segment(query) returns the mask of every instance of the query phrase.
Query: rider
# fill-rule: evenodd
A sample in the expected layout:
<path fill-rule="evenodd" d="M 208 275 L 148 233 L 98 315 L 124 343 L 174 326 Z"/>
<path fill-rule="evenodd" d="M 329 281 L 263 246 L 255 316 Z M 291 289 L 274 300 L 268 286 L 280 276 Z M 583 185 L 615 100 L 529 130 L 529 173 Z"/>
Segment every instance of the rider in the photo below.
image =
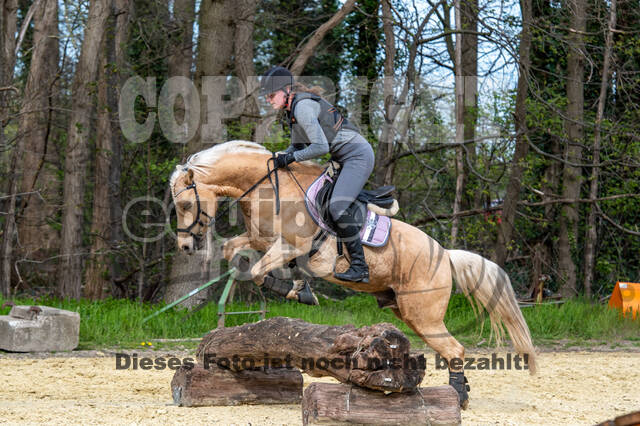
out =
<path fill-rule="evenodd" d="M 277 155 L 275 162 L 277 168 L 283 168 L 295 161 L 302 161 L 320 157 L 330 152 L 332 159 L 342 166 L 330 200 L 329 212 L 336 225 L 336 231 L 340 240 L 344 242 L 351 259 L 351 265 L 346 272 L 333 274 L 337 278 L 344 281 L 369 283 L 369 272 L 359 234 L 360 229 L 355 218 L 357 207 L 354 202 L 372 172 L 374 164 L 374 152 L 367 140 L 358 133 L 358 129 L 339 113 L 336 108 L 312 90 L 299 83 L 294 83 L 294 78 L 290 71 L 282 67 L 272 67 L 261 77 L 261 92 L 274 109 L 285 111 L 291 132 L 291 144 L 284 152 Z"/>

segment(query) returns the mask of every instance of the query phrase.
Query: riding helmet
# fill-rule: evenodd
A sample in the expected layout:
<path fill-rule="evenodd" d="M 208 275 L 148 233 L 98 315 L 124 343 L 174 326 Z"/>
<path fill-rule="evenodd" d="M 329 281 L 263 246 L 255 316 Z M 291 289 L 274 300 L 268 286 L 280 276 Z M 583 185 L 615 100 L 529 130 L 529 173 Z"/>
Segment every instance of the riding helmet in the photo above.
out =
<path fill-rule="evenodd" d="M 293 85 L 293 76 L 291 72 L 283 67 L 277 66 L 271 68 L 263 74 L 260 84 L 260 91 L 261 95 L 266 95 Z"/>

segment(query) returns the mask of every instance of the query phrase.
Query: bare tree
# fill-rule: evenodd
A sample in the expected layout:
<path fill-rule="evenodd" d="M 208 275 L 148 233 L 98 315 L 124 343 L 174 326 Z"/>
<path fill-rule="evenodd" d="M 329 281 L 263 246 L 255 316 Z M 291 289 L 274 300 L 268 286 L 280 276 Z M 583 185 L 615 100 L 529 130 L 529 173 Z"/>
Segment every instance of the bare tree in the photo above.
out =
<path fill-rule="evenodd" d="M 226 78 L 233 70 L 234 48 L 236 33 L 237 2 L 230 0 L 212 1 L 202 2 L 199 14 L 199 30 L 197 44 L 197 54 L 194 79 L 197 92 L 201 94 L 201 114 L 200 125 L 192 139 L 187 142 L 186 151 L 190 154 L 197 152 L 212 144 L 224 142 L 225 132 L 224 126 L 225 114 L 223 103 L 223 96 L 226 91 Z M 211 274 L 211 260 L 214 248 L 209 245 L 206 250 L 199 252 L 192 256 L 188 256 L 183 253 L 177 253 L 172 260 L 171 275 L 169 284 L 164 296 L 165 301 L 172 302 L 202 284 Z M 186 306 L 197 302 L 196 298 L 191 298 L 181 305 Z M 185 61 L 191 61 L 187 58 L 183 58 L 181 73 L 185 71 Z M 213 243 L 209 237 L 208 242 Z"/>
<path fill-rule="evenodd" d="M 600 161 L 601 131 L 609 81 L 610 66 L 612 57 L 613 43 L 613 33 L 615 33 L 617 12 L 616 11 L 616 0 L 611 0 L 610 5 L 608 26 L 606 32 L 602 76 L 595 123 L 594 135 L 592 168 L 591 173 L 589 198 L 595 200 L 598 196 Z M 586 297 L 591 297 L 595 262 L 595 250 L 598 234 L 596 219 L 596 206 L 591 204 L 588 215 L 585 241 L 584 264 L 584 288 Z"/>
<path fill-rule="evenodd" d="M 386 181 L 390 179 L 388 160 L 392 157 L 394 145 L 393 140 L 394 137 L 392 123 L 395 118 L 394 103 L 394 84 L 395 80 L 394 63 L 396 56 L 395 38 L 391 5 L 389 0 L 382 0 L 381 7 L 382 11 L 383 29 L 385 40 L 384 80 L 383 81 L 383 99 L 385 122 L 375 155 L 374 180 L 375 184 L 379 186 L 384 185 Z"/>
<path fill-rule="evenodd" d="M 111 214 L 111 247 L 118 247 L 123 240 L 121 185 L 123 138 L 118 124 L 112 123 L 119 129 L 112 134 L 111 166 L 110 170 L 109 183 Z M 130 67 L 126 51 L 126 44 L 128 40 L 133 0 L 115 0 L 115 62 L 117 70 L 115 85 L 115 103 L 120 97 L 120 89 L 124 84 Z M 112 278 L 120 277 L 123 269 L 123 258 L 115 252 L 110 268 Z M 114 105 L 113 112 L 118 109 Z"/>
<path fill-rule="evenodd" d="M 465 178 L 464 155 L 464 146 L 463 146 L 465 130 L 464 111 L 464 76 L 462 72 L 462 32 L 457 32 L 456 37 L 455 50 L 453 60 L 454 65 L 455 83 L 456 139 L 456 185 L 453 209 L 454 217 L 452 221 L 451 230 L 451 246 L 456 247 L 460 224 L 460 220 L 458 214 L 462 209 L 462 203 Z M 456 27 L 458 31 L 462 31 L 461 4 L 461 0 L 455 0 L 454 4 Z"/>
<path fill-rule="evenodd" d="M 564 159 L 573 164 L 581 164 L 584 133 L 583 125 L 584 115 L 584 75 L 585 41 L 587 4 L 586 0 L 567 0 L 566 4 L 570 15 L 570 24 L 568 40 L 569 44 L 569 50 L 567 62 L 567 94 L 568 104 L 566 112 L 565 128 L 569 140 L 564 147 Z M 579 219 L 578 206 L 574 204 L 564 204 L 559 220 L 558 259 L 558 267 L 562 283 L 559 290 L 564 297 L 574 297 L 577 293 L 577 286 L 576 267 L 573 257 L 578 246 L 578 223 Z M 579 198 L 582 179 L 581 168 L 565 162 L 563 170 L 563 198 Z"/>
<path fill-rule="evenodd" d="M 460 29 L 464 32 L 460 33 L 461 49 L 461 56 L 460 61 L 463 96 L 463 102 L 462 117 L 464 129 L 464 141 L 474 141 L 476 136 L 476 127 L 478 115 L 478 21 L 479 6 L 478 0 L 460 0 Z M 474 167 L 476 166 L 476 143 L 467 143 L 465 153 L 468 158 L 468 162 Z M 472 198 L 472 208 L 480 208 L 482 191 L 478 190 Z M 467 179 L 470 173 L 466 171 L 464 175 Z M 467 187 L 467 182 L 463 182 L 463 187 Z"/>
<path fill-rule="evenodd" d="M 38 9 L 34 15 L 33 47 L 29 71 L 25 88 L 21 110 L 19 127 L 24 153 L 20 167 L 22 177 L 20 191 L 25 194 L 22 199 L 21 212 L 18 225 L 22 254 L 28 257 L 41 259 L 51 255 L 50 251 L 59 247 L 59 233 L 47 223 L 55 216 L 58 201 L 59 183 L 52 165 L 57 162 L 56 153 L 50 140 L 52 114 L 55 85 L 58 78 L 58 7 L 57 0 L 40 0 Z"/>
<path fill-rule="evenodd" d="M 430 18 L 435 11 L 433 7 L 419 20 L 416 28 L 411 30 L 402 24 L 402 30 L 406 31 L 405 46 L 408 54 L 406 62 L 406 69 L 403 77 L 395 68 L 395 61 L 397 60 L 396 39 L 394 32 L 394 18 L 392 6 L 388 0 L 382 1 L 383 30 L 385 37 L 385 51 L 384 74 L 382 91 L 383 99 L 383 122 L 375 155 L 374 179 L 375 185 L 388 185 L 392 182 L 397 161 L 394 156 L 394 152 L 406 139 L 408 128 L 416 103 L 415 89 L 418 82 L 418 78 L 416 70 L 418 59 L 418 51 L 421 45 L 427 42 L 421 36 Z"/>
<path fill-rule="evenodd" d="M 5 141 L 4 130 L 8 114 L 8 100 L 12 90 L 13 73 L 15 61 L 18 0 L 0 0 L 0 10 L 2 14 L 0 18 L 0 149 L 8 151 L 8 146 Z M 16 195 L 18 188 L 18 178 L 17 170 L 18 158 L 21 152 L 21 143 L 20 138 L 12 151 L 8 169 L 10 173 L 7 182 L 7 193 L 9 197 L 8 209 L 4 222 L 2 243 L 0 247 L 0 293 L 5 297 L 9 296 L 11 281 L 11 264 L 15 231 Z"/>
<path fill-rule="evenodd" d="M 82 265 L 83 257 L 82 248 L 85 184 L 89 150 L 89 140 L 93 107 L 91 96 L 91 84 L 96 81 L 100 48 L 111 9 L 111 0 L 91 0 L 82 48 L 74 77 L 72 108 L 68 132 L 64 172 L 64 203 L 62 221 L 61 259 L 58 268 L 58 291 L 61 296 L 67 298 L 80 298 L 82 291 Z"/>
<path fill-rule="evenodd" d="M 109 256 L 105 253 L 109 247 L 111 224 L 111 214 L 109 194 L 109 179 L 113 137 L 111 125 L 111 117 L 108 99 L 108 69 L 106 53 L 110 50 L 106 46 L 100 51 L 103 53 L 99 71 L 97 106 L 96 142 L 95 159 L 95 179 L 94 183 L 92 219 L 90 236 L 92 241 L 89 258 L 85 272 L 85 284 L 83 290 L 84 297 L 94 300 L 102 299 L 104 295 L 104 290 L 108 282 L 106 278 L 108 268 L 107 261 Z"/>
<path fill-rule="evenodd" d="M 254 55 L 254 45 L 253 38 L 256 9 L 258 4 L 257 0 L 239 0 L 238 9 L 236 20 L 235 53 L 235 67 L 237 75 L 244 87 L 244 107 L 240 117 L 240 124 L 244 127 L 249 127 L 250 133 L 247 137 L 251 141 L 255 132 L 255 127 L 259 118 L 259 109 L 256 96 L 258 85 L 255 76 L 255 69 L 253 61 Z"/>
<path fill-rule="evenodd" d="M 511 166 L 511 170 L 502 209 L 502 220 L 498 228 L 497 241 L 495 247 L 494 261 L 500 265 L 504 265 L 512 236 L 517 205 L 522 184 L 522 178 L 526 165 L 525 161 L 529 148 L 526 119 L 527 115 L 527 108 L 526 104 L 529 88 L 529 80 L 531 37 L 532 7 L 531 0 L 520 0 L 520 6 L 522 18 L 522 26 L 519 49 L 519 72 L 515 110 L 515 118 L 516 144 Z"/>
<path fill-rule="evenodd" d="M 111 169 L 116 166 L 115 161 L 120 161 L 120 157 L 114 157 L 114 152 L 119 148 L 118 129 L 114 128 L 117 121 L 115 114 L 117 108 L 116 87 L 118 83 L 117 73 L 116 44 L 118 37 L 118 19 L 122 19 L 127 11 L 117 11 L 117 5 L 112 0 L 111 8 L 112 12 L 108 22 L 107 34 L 102 41 L 100 60 L 98 67 L 96 143 L 95 155 L 93 203 L 91 229 L 90 233 L 91 241 L 90 254 L 85 272 L 85 284 L 83 290 L 84 297 L 94 300 L 102 299 L 110 282 L 108 278 L 111 271 L 109 251 L 113 241 L 113 217 L 111 181 L 112 174 Z"/>

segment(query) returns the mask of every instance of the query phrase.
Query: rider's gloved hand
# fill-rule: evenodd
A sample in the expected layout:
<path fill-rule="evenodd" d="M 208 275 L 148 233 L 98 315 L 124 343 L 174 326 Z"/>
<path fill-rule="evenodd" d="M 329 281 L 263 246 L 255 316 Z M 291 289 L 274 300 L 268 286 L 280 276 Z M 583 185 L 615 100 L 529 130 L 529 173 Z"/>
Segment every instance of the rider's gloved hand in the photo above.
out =
<path fill-rule="evenodd" d="M 283 168 L 287 166 L 291 163 L 295 161 L 295 158 L 293 153 L 284 153 L 280 154 L 277 154 L 276 158 L 275 159 L 275 167 L 278 168 Z"/>

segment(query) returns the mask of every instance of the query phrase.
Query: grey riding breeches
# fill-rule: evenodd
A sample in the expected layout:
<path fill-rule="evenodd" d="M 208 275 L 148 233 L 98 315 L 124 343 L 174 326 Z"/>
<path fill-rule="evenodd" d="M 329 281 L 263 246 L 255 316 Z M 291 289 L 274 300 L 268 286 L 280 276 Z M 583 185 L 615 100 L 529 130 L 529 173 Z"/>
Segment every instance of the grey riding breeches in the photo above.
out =
<path fill-rule="evenodd" d="M 367 181 L 373 170 L 375 159 L 374 153 L 372 147 L 364 137 L 357 133 L 356 136 L 346 144 L 346 149 L 340 149 L 339 162 L 341 165 L 341 169 L 331 197 L 329 211 L 334 221 L 338 220 L 355 200 Z"/>

